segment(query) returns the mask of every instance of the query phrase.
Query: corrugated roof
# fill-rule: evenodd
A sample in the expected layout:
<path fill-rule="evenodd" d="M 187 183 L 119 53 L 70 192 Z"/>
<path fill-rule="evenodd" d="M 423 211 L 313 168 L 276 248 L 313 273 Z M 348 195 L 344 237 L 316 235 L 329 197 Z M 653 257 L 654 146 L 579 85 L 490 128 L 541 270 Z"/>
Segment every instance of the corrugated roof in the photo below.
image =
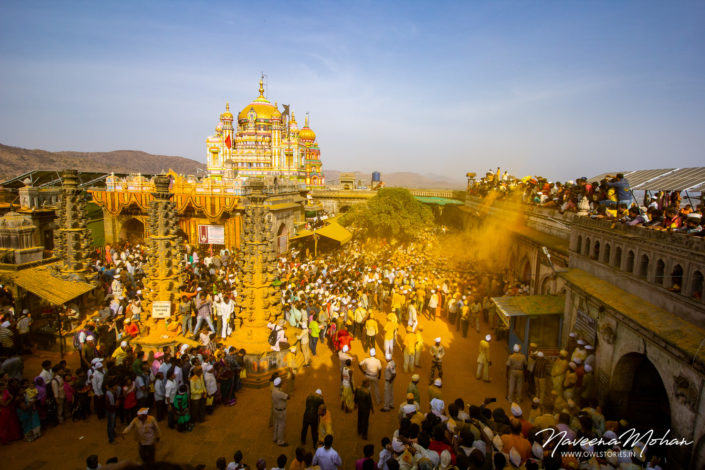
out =
<path fill-rule="evenodd" d="M 419 196 L 414 196 L 417 200 L 425 204 L 436 204 L 440 205 L 455 204 L 459 205 L 464 203 L 457 200 L 441 197 Z"/>
<path fill-rule="evenodd" d="M 493 297 L 492 300 L 502 312 L 505 316 L 547 315 L 558 314 L 563 314 L 565 302 L 565 295 L 555 296 L 557 295 L 530 295 L 528 296 L 511 296 Z"/>
<path fill-rule="evenodd" d="M 634 189 L 663 190 L 681 191 L 686 190 L 700 191 L 705 183 L 705 167 L 695 167 L 693 168 L 679 168 L 668 174 L 662 176 L 657 179 L 646 184 Z"/>
<path fill-rule="evenodd" d="M 623 173 L 628 182 L 631 190 L 667 191 L 682 190 L 697 191 L 701 191 L 705 190 L 705 167 L 693 167 L 691 168 L 674 168 L 628 171 L 603 173 L 588 179 L 589 182 L 599 181 L 609 175 L 613 175 L 617 173 Z"/>
<path fill-rule="evenodd" d="M 50 269 L 56 263 L 37 267 L 24 269 L 16 272 L 9 273 L 8 277 L 18 286 L 42 298 L 55 305 L 61 305 L 74 299 L 94 289 L 93 285 L 80 281 L 67 281 L 53 276 Z"/>
<path fill-rule="evenodd" d="M 345 227 L 335 222 L 333 222 L 321 228 L 316 231 L 319 235 L 338 241 L 341 245 L 346 243 L 350 241 L 352 237 L 352 233 L 348 231 Z"/>
<path fill-rule="evenodd" d="M 302 239 L 314 235 L 314 233 L 327 238 L 337 241 L 342 245 L 350 241 L 352 237 L 352 233 L 350 232 L 344 227 L 336 222 L 335 221 L 313 231 L 309 230 L 302 230 L 295 236 L 290 238 L 290 240 Z"/>

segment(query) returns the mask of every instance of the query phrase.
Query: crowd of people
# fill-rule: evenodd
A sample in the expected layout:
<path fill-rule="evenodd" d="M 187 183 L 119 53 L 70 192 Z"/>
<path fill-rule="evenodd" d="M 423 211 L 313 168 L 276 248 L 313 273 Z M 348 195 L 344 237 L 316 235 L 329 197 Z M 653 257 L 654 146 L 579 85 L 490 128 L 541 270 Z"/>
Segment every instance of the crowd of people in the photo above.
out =
<path fill-rule="evenodd" d="M 493 317 L 489 297 L 507 292 L 520 296 L 526 288 L 497 274 L 472 273 L 441 254 L 436 241 L 398 246 L 380 242 L 354 243 L 317 259 L 305 259 L 295 252 L 279 259 L 278 268 L 282 297 L 282 313 L 269 324 L 271 349 L 286 351 L 283 370 L 270 377 L 272 442 L 285 447 L 286 407 L 296 386 L 296 379 L 325 347 L 338 356 L 339 396 L 324 398 L 320 389 L 306 396 L 300 443 L 289 469 L 339 470 L 353 456 L 341 456 L 333 449 L 332 406 L 357 415 L 357 434 L 367 441 L 371 413 L 378 411 L 398 414 L 398 428 L 389 430 L 378 451 L 370 443 L 355 464 L 357 470 L 471 469 L 514 468 L 643 468 L 648 460 L 655 469 L 659 460 L 640 448 L 623 452 L 614 444 L 579 444 L 575 439 L 604 439 L 607 443 L 629 426 L 625 421 L 607 421 L 595 399 L 592 347 L 574 335 L 554 363 L 534 344 L 526 357 L 517 349 L 507 362 L 509 407 L 486 401 L 467 405 L 461 397 L 447 402 L 443 396 L 445 347 L 441 338 L 424 338 L 424 324 L 443 321 L 464 338 Z M 72 335 L 80 367 L 46 361 L 34 379 L 27 379 L 17 348 L 2 349 L 11 356 L 3 358 L 0 385 L 0 438 L 4 444 L 19 439 L 36 440 L 44 431 L 72 419 L 83 420 L 94 414 L 106 425 L 108 443 L 133 430 L 146 468 L 154 463 L 163 424 L 184 433 L 196 430 L 217 407 L 234 406 L 245 368 L 245 350 L 229 343 L 228 334 L 243 326 L 236 289 L 238 274 L 230 252 L 192 252 L 188 255 L 182 301 L 171 323 L 187 337 L 199 339 L 197 347 L 187 343 L 146 352 L 133 339 L 147 333 L 140 302 L 146 256 L 139 245 L 122 244 L 97 253 L 94 267 L 103 283 L 104 299 Z M 489 342 L 494 340 L 489 334 L 480 341 L 476 380 L 489 380 Z M 431 360 L 426 401 L 421 399 L 422 381 L 418 361 L 426 353 Z M 400 370 L 410 375 L 405 403 L 393 403 Z M 236 452 L 231 463 L 219 458 L 216 468 L 240 469 L 246 466 L 242 452 Z M 573 443 L 558 443 L 545 429 L 565 433 Z M 356 341 L 367 355 L 359 361 L 350 352 Z M 14 329 L 18 321 L 11 312 L 2 320 Z M 278 456 L 276 468 L 285 468 L 287 457 Z M 310 451 L 305 446 L 309 429 L 312 437 Z M 264 470 L 266 462 L 260 458 L 255 467 Z M 394 358 L 403 358 L 403 365 L 397 368 Z M 62 318 L 75 317 L 68 308 Z M 217 305 L 233 303 L 226 311 Z M 531 403 L 524 413 L 521 403 Z"/>
<path fill-rule="evenodd" d="M 599 181 L 589 182 L 586 177 L 581 177 L 574 181 L 560 182 L 551 182 L 542 177 L 527 177 L 520 179 L 509 177 L 506 170 L 503 174 L 498 167 L 497 172 L 488 172 L 485 177 L 478 180 L 468 188 L 469 194 L 482 197 L 492 194 L 498 198 L 506 198 L 517 194 L 524 203 L 575 213 L 585 209 L 588 216 L 618 221 L 628 225 L 705 237 L 703 229 L 703 216 L 705 216 L 705 206 L 700 199 L 697 204 L 686 195 L 686 201 L 682 201 L 682 190 L 645 192 L 641 202 L 637 201 L 630 189 L 628 179 L 622 174 L 608 175 Z M 586 205 L 581 208 L 582 200 Z"/>

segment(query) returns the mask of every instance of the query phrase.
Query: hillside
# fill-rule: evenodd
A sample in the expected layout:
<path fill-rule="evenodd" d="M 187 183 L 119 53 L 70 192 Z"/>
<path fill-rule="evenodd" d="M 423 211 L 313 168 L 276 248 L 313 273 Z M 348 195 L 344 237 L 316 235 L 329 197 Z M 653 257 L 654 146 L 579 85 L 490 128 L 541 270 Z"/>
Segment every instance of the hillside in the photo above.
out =
<path fill-rule="evenodd" d="M 184 157 L 156 155 L 140 151 L 122 150 L 107 152 L 80 152 L 70 151 L 54 152 L 26 149 L 0 144 L 0 182 L 33 170 L 61 170 L 70 168 L 84 171 L 153 174 L 171 169 L 181 174 L 196 174 L 198 169 L 205 169 L 205 164 Z M 465 185 L 464 181 L 435 175 L 425 175 L 409 172 L 382 173 L 382 179 L 387 187 L 398 186 L 412 188 L 463 189 Z M 336 170 L 323 170 L 328 184 L 337 184 L 341 172 Z M 371 173 L 355 172 L 357 179 L 362 181 L 364 185 L 370 185 Z"/>
<path fill-rule="evenodd" d="M 152 174 L 172 169 L 178 173 L 187 174 L 195 174 L 197 169 L 205 169 L 205 164 L 183 157 L 155 155 L 140 151 L 122 150 L 107 152 L 76 152 L 72 151 L 52 152 L 19 148 L 0 144 L 0 182 L 33 170 L 61 170 L 70 168 L 85 171 L 100 171 L 122 173 L 138 172 Z"/>

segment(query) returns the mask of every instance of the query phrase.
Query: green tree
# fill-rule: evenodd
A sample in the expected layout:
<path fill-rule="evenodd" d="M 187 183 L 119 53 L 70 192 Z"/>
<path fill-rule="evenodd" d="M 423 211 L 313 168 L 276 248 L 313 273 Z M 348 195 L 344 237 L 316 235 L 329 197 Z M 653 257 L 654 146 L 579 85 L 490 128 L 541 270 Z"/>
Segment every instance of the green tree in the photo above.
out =
<path fill-rule="evenodd" d="M 424 229 L 429 227 L 433 221 L 433 216 L 431 210 L 420 202 L 405 188 L 383 188 L 378 191 L 376 195 L 365 204 L 361 204 L 354 206 L 345 214 L 340 219 L 341 224 L 361 229 L 366 236 L 373 237 L 395 238 L 401 241 L 413 240 L 419 236 Z"/>

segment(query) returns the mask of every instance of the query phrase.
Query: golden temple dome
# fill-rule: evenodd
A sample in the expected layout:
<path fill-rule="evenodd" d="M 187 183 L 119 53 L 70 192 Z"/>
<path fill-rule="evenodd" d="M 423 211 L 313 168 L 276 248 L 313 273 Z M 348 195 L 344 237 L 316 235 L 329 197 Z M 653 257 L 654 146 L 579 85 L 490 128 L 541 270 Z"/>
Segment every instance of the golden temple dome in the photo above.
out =
<path fill-rule="evenodd" d="M 274 107 L 275 108 L 273 114 L 272 113 L 272 118 L 275 119 L 280 120 L 282 115 L 280 111 L 278 109 L 278 104 L 279 103 L 275 102 Z"/>
<path fill-rule="evenodd" d="M 226 103 L 226 111 L 220 115 L 221 120 L 232 120 L 233 118 L 233 116 L 229 109 L 229 103 Z"/>
<path fill-rule="evenodd" d="M 301 140 L 310 141 L 312 142 L 315 141 L 316 136 L 315 132 L 311 129 L 309 127 L 309 119 L 307 114 L 305 121 L 305 126 L 301 129 L 299 133 L 299 137 Z"/>
<path fill-rule="evenodd" d="M 252 108 L 256 112 L 256 120 L 271 119 L 277 109 L 277 108 L 270 103 L 264 96 L 264 88 L 262 79 L 259 80 L 259 96 L 244 108 L 238 115 L 238 120 L 248 120 L 248 114 Z"/>

